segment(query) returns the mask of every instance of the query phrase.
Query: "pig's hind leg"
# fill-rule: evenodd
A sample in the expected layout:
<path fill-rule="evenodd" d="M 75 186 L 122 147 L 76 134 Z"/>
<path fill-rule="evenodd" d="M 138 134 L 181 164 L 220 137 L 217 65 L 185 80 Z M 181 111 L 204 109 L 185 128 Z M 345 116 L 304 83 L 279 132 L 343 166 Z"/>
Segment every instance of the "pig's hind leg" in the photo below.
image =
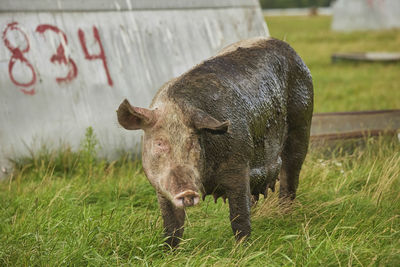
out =
<path fill-rule="evenodd" d="M 306 156 L 308 147 L 309 139 L 309 126 L 304 126 L 294 129 L 289 129 L 288 135 L 284 145 L 284 148 L 281 155 L 282 159 L 282 165 L 280 173 L 280 188 L 279 197 L 282 199 L 286 199 L 293 200 L 296 196 L 296 191 L 298 186 L 299 180 L 299 176 L 302 165 Z"/>
<path fill-rule="evenodd" d="M 166 243 L 173 248 L 178 245 L 183 234 L 184 230 L 185 211 L 184 209 L 176 208 L 173 203 L 160 194 L 156 194 L 158 195 L 158 200 L 160 207 L 164 223 L 165 235 L 167 238 Z"/>
<path fill-rule="evenodd" d="M 309 141 L 311 121 L 313 110 L 313 87 L 311 77 L 306 67 L 299 57 L 297 57 L 297 71 L 292 74 L 291 76 L 288 93 L 288 103 L 287 118 L 288 126 L 287 135 L 281 156 L 282 160 L 282 167 L 280 173 L 280 198 L 293 200 L 296 196 L 296 192 L 299 181 L 299 176 L 301 168 L 307 153 Z"/>
<path fill-rule="evenodd" d="M 299 181 L 300 170 L 307 153 L 308 139 L 308 134 L 304 131 L 299 130 L 290 134 L 287 138 L 284 149 L 282 152 L 282 166 L 279 178 L 280 182 L 279 197 L 282 199 L 288 199 L 293 200 L 296 196 L 296 192 Z"/>

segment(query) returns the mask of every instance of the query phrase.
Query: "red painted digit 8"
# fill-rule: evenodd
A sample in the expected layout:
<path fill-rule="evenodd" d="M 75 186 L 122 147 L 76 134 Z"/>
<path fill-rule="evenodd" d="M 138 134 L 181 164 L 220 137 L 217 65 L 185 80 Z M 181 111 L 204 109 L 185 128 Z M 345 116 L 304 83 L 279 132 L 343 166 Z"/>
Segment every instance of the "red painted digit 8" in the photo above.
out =
<path fill-rule="evenodd" d="M 10 78 L 13 83 L 18 86 L 24 87 L 28 87 L 34 85 L 36 81 L 36 73 L 33 67 L 29 61 L 25 58 L 23 54 L 29 51 L 30 47 L 28 38 L 25 32 L 20 29 L 17 22 L 9 23 L 3 32 L 2 38 L 6 47 L 9 49 L 12 54 L 9 62 L 8 69 Z M 25 64 L 31 70 L 32 74 L 32 78 L 29 82 L 23 83 L 24 82 L 19 82 L 14 78 L 12 70 L 17 60 L 18 60 Z M 13 47 L 11 43 L 7 37 L 7 33 L 11 30 L 19 31 L 24 37 L 26 46 L 22 51 L 19 47 Z"/>

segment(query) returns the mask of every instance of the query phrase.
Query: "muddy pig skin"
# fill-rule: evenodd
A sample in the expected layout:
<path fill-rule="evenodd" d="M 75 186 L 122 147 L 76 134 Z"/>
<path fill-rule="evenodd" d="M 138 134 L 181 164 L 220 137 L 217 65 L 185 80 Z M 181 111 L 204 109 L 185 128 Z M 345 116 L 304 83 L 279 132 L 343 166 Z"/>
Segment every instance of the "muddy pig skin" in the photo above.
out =
<path fill-rule="evenodd" d="M 295 198 L 298 185 L 300 170 L 307 152 L 313 108 L 313 87 L 311 75 L 305 64 L 292 48 L 285 42 L 270 38 L 256 38 L 238 42 L 227 47 L 214 57 L 204 61 L 179 77 L 172 80 L 161 87 L 154 98 L 149 109 L 132 106 L 128 101 L 124 100 L 117 111 L 119 123 L 128 130 L 143 130 L 142 164 L 149 182 L 155 187 L 164 222 L 164 226 L 168 244 L 173 247 L 177 246 L 182 235 L 185 216 L 185 208 L 198 204 L 200 196 L 212 195 L 216 198 L 221 197 L 229 201 L 231 229 L 238 240 L 248 237 L 251 231 L 250 216 L 251 201 L 258 200 L 260 194 L 266 194 L 269 189 L 274 190 L 276 179 L 280 179 L 280 199 L 291 200 Z"/>

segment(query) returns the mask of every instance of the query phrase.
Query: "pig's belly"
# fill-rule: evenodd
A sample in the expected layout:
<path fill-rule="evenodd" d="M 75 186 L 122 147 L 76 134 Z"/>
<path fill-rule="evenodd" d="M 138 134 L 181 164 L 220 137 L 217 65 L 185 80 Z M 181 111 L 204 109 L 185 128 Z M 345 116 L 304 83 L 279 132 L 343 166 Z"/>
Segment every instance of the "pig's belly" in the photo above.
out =
<path fill-rule="evenodd" d="M 274 192 L 275 186 L 276 180 L 277 180 L 281 169 L 282 161 L 280 156 L 278 156 L 275 161 L 268 164 L 264 166 L 257 167 L 250 169 L 250 182 L 251 194 L 254 195 L 262 194 L 266 195 L 268 187 Z"/>
<path fill-rule="evenodd" d="M 275 184 L 276 180 L 278 179 L 282 164 L 281 155 L 283 146 L 282 137 L 284 137 L 279 134 L 272 138 L 266 138 L 263 143 L 255 147 L 254 156 L 250 163 L 250 187 L 252 195 L 265 194 L 267 189 L 270 188 L 274 192 Z"/>

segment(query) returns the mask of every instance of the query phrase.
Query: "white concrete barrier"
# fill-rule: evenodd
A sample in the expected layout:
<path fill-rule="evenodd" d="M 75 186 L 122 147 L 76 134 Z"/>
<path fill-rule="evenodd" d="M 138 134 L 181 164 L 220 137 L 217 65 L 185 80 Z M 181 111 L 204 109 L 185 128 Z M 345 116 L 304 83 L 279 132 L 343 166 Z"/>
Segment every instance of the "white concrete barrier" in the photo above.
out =
<path fill-rule="evenodd" d="M 0 94 L 0 175 L 7 167 L 7 158 L 25 155 L 29 149 L 36 150 L 44 144 L 50 148 L 57 147 L 61 142 L 70 144 L 76 150 L 87 126 L 93 127 L 102 147 L 101 154 L 110 158 L 116 156 L 116 151 L 136 149 L 140 133 L 129 132 L 119 127 L 116 118 L 115 110 L 123 99 L 127 98 L 135 105 L 148 106 L 155 92 L 166 81 L 183 73 L 194 65 L 211 56 L 225 46 L 236 41 L 256 36 L 268 36 L 268 31 L 257 0 L 229 0 L 213 1 L 175 0 L 169 1 L 153 0 L 139 1 L 121 0 L 111 1 L 105 0 L 89 1 L 67 0 L 33 0 L 27 1 L 1 0 L 0 9 Z"/>
<path fill-rule="evenodd" d="M 400 28 L 400 0 L 337 0 L 333 6 L 333 14 L 332 29 L 339 31 L 368 30 L 375 30 L 396 28 Z"/>

